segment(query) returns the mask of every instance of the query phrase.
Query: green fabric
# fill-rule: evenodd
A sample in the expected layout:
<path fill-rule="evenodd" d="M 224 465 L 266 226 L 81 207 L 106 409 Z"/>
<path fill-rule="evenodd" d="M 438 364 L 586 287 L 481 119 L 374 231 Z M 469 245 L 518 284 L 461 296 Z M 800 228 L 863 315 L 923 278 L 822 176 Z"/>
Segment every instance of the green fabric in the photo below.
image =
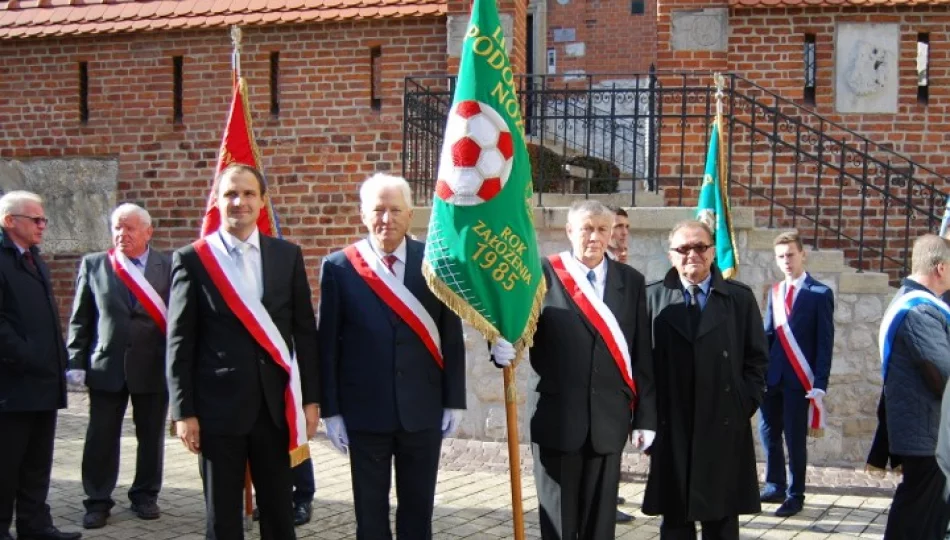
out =
<path fill-rule="evenodd" d="M 716 250 L 716 263 L 725 278 L 735 277 L 738 272 L 737 252 L 730 210 L 728 189 L 723 168 L 725 163 L 721 127 L 721 116 L 713 125 L 705 168 L 704 178 L 699 197 L 696 213 L 697 219 L 706 223 L 713 230 Z"/>
<path fill-rule="evenodd" d="M 423 270 L 432 291 L 465 320 L 493 341 L 500 335 L 513 344 L 519 352 L 530 345 L 545 289 L 533 221 L 531 168 L 523 136 L 523 121 L 514 78 L 505 46 L 505 39 L 494 0 L 475 0 L 470 23 L 461 49 L 459 75 L 447 129 L 426 243 Z M 458 172 L 453 164 L 452 143 L 457 140 L 458 126 L 473 125 L 459 120 L 457 112 L 474 105 L 472 99 L 480 103 L 482 112 L 488 107 L 498 113 L 510 132 L 510 142 L 504 145 L 511 160 L 509 176 L 501 189 L 477 204 L 447 202 L 444 179 Z"/>

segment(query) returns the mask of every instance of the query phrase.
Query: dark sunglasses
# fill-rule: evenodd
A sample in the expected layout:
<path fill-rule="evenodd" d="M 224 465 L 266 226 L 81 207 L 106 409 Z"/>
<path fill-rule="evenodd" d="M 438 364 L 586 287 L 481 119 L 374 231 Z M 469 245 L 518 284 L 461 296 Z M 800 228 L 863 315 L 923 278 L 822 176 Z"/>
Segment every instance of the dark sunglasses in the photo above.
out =
<path fill-rule="evenodd" d="M 43 225 L 48 225 L 49 219 L 45 217 L 39 216 L 15 215 L 13 217 L 25 218 L 31 220 L 36 226 Z"/>
<path fill-rule="evenodd" d="M 699 255 L 705 254 L 705 252 L 713 246 L 704 244 L 695 244 L 693 245 L 688 245 L 671 248 L 669 250 L 684 256 L 689 255 L 691 251 L 696 251 Z"/>

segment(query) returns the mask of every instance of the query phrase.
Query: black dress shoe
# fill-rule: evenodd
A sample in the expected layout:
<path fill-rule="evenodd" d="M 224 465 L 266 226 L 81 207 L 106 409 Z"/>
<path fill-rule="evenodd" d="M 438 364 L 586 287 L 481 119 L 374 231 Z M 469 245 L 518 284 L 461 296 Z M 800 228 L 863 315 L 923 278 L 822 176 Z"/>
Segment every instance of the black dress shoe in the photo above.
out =
<path fill-rule="evenodd" d="M 82 525 L 84 529 L 96 529 L 103 528 L 107 523 L 107 519 L 110 515 L 109 511 L 104 511 L 92 510 L 86 512 L 83 518 Z"/>
<path fill-rule="evenodd" d="M 617 499 L 617 503 L 618 505 L 622 505 L 626 503 L 626 499 L 624 497 L 620 496 L 618 496 Z"/>
<path fill-rule="evenodd" d="M 312 510 L 312 503 L 296 503 L 294 506 L 294 525 L 299 526 L 309 522 L 311 520 Z"/>
<path fill-rule="evenodd" d="M 79 540 L 82 536 L 82 534 L 78 532 L 66 532 L 60 531 L 52 525 L 45 530 L 31 533 L 18 534 L 19 540 Z"/>
<path fill-rule="evenodd" d="M 803 499 L 799 498 L 787 498 L 776 511 L 775 514 L 778 517 L 790 517 L 800 513 L 803 509 Z"/>
<path fill-rule="evenodd" d="M 785 501 L 786 498 L 784 489 L 781 490 L 770 486 L 767 486 L 760 491 L 760 501 L 768 503 L 777 503 Z"/>
<path fill-rule="evenodd" d="M 618 510 L 616 512 L 616 523 L 628 523 L 634 521 L 635 517 L 634 516 Z"/>
<path fill-rule="evenodd" d="M 160 518 L 161 514 L 159 506 L 154 501 L 147 501 L 149 502 L 132 503 L 130 508 L 140 519 L 147 520 L 152 520 Z"/>

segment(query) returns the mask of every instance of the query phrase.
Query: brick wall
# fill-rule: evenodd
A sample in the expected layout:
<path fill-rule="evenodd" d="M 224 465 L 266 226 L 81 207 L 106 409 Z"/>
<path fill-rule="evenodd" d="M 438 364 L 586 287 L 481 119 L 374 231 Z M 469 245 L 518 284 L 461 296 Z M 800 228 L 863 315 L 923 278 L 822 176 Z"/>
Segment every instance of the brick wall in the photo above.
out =
<path fill-rule="evenodd" d="M 554 0 L 549 0 L 547 7 L 547 46 L 557 51 L 557 73 L 561 74 L 573 71 L 581 71 L 585 73 L 611 73 L 615 74 L 646 73 L 656 57 L 656 0 L 644 0 L 645 13 L 641 14 L 631 14 L 631 0 L 570 0 L 565 6 Z M 554 31 L 572 27 L 575 31 L 575 42 L 555 42 Z M 584 56 L 569 56 L 565 50 L 572 43 L 584 43 L 585 51 Z"/>
<path fill-rule="evenodd" d="M 231 92 L 230 37 L 226 28 L 211 31 L 156 33 L 0 43 L 0 159 L 112 156 L 119 159 L 117 200 L 143 203 L 155 220 L 154 246 L 167 251 L 194 240 L 203 214 Z M 445 18 L 432 18 L 244 28 L 242 67 L 249 86 L 252 115 L 270 190 L 285 236 L 303 247 L 312 284 L 316 286 L 320 257 L 363 234 L 356 203 L 358 183 L 375 170 L 401 172 L 402 106 L 403 78 L 411 74 L 445 72 Z M 65 315 L 71 300 L 78 254 L 56 254 L 51 260 L 56 292 Z M 182 125 L 173 124 L 172 56 L 184 56 L 184 119 Z M 382 64 L 381 111 L 370 108 L 370 48 L 381 46 Z M 90 119 L 86 126 L 79 123 L 77 62 L 88 61 Z M 280 117 L 271 118 L 269 84 L 270 52 L 280 51 Z"/>

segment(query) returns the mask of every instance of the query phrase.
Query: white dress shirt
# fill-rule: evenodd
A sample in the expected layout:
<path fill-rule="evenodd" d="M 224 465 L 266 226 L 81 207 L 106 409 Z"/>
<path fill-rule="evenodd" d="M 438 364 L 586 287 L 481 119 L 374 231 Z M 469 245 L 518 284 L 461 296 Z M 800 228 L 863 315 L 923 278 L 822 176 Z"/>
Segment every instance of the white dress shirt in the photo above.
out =
<path fill-rule="evenodd" d="M 397 260 L 393 263 L 393 273 L 400 282 L 404 282 L 407 254 L 407 242 L 405 237 L 393 253 Z M 385 262 L 384 257 L 388 254 L 375 244 L 375 241 L 371 236 L 368 240 L 371 247 L 376 255 L 385 266 Z"/>
<path fill-rule="evenodd" d="M 596 267 L 592 268 L 587 267 L 585 264 L 575 257 L 571 256 L 571 260 L 586 278 L 589 271 L 594 270 L 594 278 L 593 287 L 599 299 L 603 300 L 605 290 L 607 267 L 606 256 Z"/>
<path fill-rule="evenodd" d="M 221 228 L 218 232 L 229 253 L 241 272 L 247 286 L 253 288 L 252 292 L 260 299 L 263 293 L 262 262 L 259 231 L 256 227 L 247 240 L 243 242 Z M 239 255 L 235 252 L 242 243 L 247 245 L 246 251 L 243 255 Z M 246 275 L 249 270 L 251 276 Z"/>
<path fill-rule="evenodd" d="M 781 290 L 783 303 L 785 300 L 789 285 L 795 286 L 794 287 L 792 302 L 791 306 L 793 307 L 795 300 L 797 300 L 799 293 L 804 285 L 804 282 L 807 276 L 807 272 L 803 272 L 797 279 L 791 281 L 786 278 L 783 283 Z"/>

